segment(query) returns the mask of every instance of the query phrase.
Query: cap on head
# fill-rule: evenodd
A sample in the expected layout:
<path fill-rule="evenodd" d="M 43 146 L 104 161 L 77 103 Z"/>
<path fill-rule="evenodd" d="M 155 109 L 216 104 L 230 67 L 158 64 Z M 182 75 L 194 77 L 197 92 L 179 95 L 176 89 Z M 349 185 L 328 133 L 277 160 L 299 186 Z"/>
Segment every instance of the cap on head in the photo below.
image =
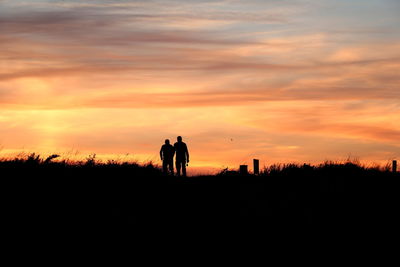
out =
<path fill-rule="evenodd" d="M 165 142 L 165 144 L 170 144 L 170 140 L 168 139 L 166 139 Z"/>
<path fill-rule="evenodd" d="M 181 142 L 182 141 L 182 137 L 180 136 L 178 136 L 177 139 L 178 142 Z"/>

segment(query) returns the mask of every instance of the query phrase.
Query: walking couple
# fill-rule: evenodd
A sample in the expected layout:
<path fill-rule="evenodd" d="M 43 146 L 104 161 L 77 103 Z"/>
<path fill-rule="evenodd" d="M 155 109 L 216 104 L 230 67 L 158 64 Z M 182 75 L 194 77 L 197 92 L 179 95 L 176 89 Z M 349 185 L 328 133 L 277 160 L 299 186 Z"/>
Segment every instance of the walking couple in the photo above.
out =
<path fill-rule="evenodd" d="M 187 146 L 183 141 L 182 143 L 182 137 L 178 136 L 177 141 L 173 146 L 171 145 L 169 139 L 165 139 L 165 144 L 161 146 L 160 155 L 161 159 L 163 162 L 163 172 L 168 174 L 168 169 L 173 176 L 174 171 L 173 160 L 175 153 L 176 155 L 175 160 L 177 175 L 180 176 L 182 168 L 182 175 L 186 178 L 186 164 L 189 163 L 189 154 Z"/>

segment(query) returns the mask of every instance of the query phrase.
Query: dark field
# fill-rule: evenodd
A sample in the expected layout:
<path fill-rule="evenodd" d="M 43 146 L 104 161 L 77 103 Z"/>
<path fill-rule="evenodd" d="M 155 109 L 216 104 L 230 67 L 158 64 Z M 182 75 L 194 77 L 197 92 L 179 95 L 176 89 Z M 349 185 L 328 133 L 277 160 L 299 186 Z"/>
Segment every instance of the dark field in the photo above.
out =
<path fill-rule="evenodd" d="M 6 220 L 15 225 L 22 227 L 26 225 L 57 226 L 88 226 L 115 227 L 119 225 L 148 226 L 160 229 L 178 225 L 187 226 L 240 224 L 244 223 L 260 227 L 278 227 L 282 228 L 304 226 L 333 227 L 362 227 L 366 229 L 395 226 L 399 224 L 398 216 L 400 200 L 399 188 L 400 182 L 400 174 L 377 168 L 367 168 L 350 162 L 341 164 L 327 163 L 319 166 L 295 165 L 272 166 L 258 176 L 249 175 L 241 176 L 234 172 L 222 172 L 218 175 L 183 178 L 163 176 L 159 169 L 150 164 L 145 166 L 129 163 L 112 163 L 102 164 L 90 159 L 83 163 L 54 162 L 50 159 L 46 161 L 32 155 L 27 159 L 1 160 L 0 165 L 2 196 L 4 196 L 4 213 Z"/>

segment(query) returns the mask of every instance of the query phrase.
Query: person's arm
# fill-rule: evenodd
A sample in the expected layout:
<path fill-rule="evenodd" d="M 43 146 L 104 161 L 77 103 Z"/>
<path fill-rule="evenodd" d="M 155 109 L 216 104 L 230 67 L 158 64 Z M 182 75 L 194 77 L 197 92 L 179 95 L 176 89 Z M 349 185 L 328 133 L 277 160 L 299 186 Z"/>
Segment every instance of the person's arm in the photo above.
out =
<path fill-rule="evenodd" d="M 160 152 L 160 157 L 162 161 L 163 159 L 163 147 L 162 145 Z"/>
<path fill-rule="evenodd" d="M 189 163 L 189 154 L 188 150 L 187 145 L 185 145 L 185 148 L 186 152 L 185 150 L 187 162 Z"/>

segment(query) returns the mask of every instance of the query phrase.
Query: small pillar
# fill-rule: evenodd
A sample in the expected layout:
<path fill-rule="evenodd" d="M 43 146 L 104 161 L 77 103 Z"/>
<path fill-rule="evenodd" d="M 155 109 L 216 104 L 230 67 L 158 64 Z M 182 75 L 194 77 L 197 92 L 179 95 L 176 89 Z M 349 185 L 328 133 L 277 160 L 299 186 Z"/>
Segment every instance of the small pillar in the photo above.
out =
<path fill-rule="evenodd" d="M 259 173 L 259 160 L 257 159 L 253 159 L 253 173 L 256 175 L 260 174 Z"/>
<path fill-rule="evenodd" d="M 395 173 L 397 172 L 397 160 L 393 160 L 392 167 L 392 172 Z"/>
<path fill-rule="evenodd" d="M 240 167 L 239 171 L 241 175 L 247 175 L 248 173 L 248 166 L 246 165 L 240 165 Z"/>

